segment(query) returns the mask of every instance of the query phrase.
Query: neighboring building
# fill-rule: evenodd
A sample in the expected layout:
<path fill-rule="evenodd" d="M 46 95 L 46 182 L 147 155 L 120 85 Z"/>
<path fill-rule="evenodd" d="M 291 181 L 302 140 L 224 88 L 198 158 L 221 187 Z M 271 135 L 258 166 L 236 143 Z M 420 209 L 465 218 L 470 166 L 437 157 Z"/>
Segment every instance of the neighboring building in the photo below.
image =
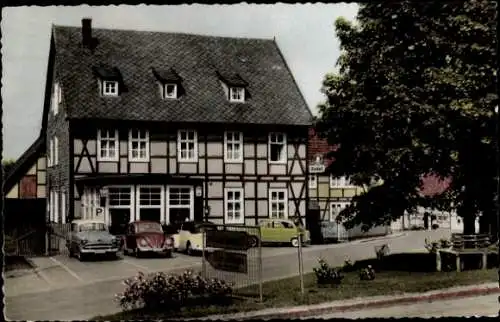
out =
<path fill-rule="evenodd" d="M 8 246 L 9 250 L 12 245 L 16 246 L 15 255 L 39 255 L 45 252 L 46 195 L 46 173 L 45 142 L 44 137 L 39 137 L 16 161 L 8 173 L 4 173 L 4 179 L 2 188 L 4 197 L 4 230 L 6 237 L 6 245 L 15 240 L 16 242 Z"/>
<path fill-rule="evenodd" d="M 327 153 L 334 150 L 335 146 L 329 145 L 325 139 L 322 139 L 317 136 L 315 131 L 312 127 L 309 131 L 309 144 L 308 149 L 310 172 L 308 179 L 309 197 L 309 211 L 314 212 L 314 210 L 319 211 L 319 215 L 320 221 L 335 222 L 340 211 L 349 205 L 353 197 L 362 193 L 363 187 L 356 186 L 349 181 L 349 178 L 343 177 L 335 177 L 326 172 L 327 167 L 332 163 L 332 159 L 326 157 Z M 363 232 L 360 225 L 347 230 L 341 225 L 337 225 L 338 239 L 350 239 L 365 236 L 385 235 L 390 231 L 389 227 L 384 226 L 374 227 L 367 232 Z M 314 168 L 322 172 L 316 173 L 312 173 Z"/>
<path fill-rule="evenodd" d="M 166 224 L 174 224 L 188 219 L 203 220 L 229 224 L 256 224 L 260 218 L 305 218 L 307 195 L 307 145 L 311 114 L 275 41 L 271 40 L 217 37 L 172 33 L 101 29 L 91 29 L 91 19 L 82 19 L 82 27 L 53 26 L 51 38 L 42 127 L 47 141 L 49 221 L 66 222 L 74 218 L 101 218 L 114 227 L 138 219 L 156 220 Z"/>

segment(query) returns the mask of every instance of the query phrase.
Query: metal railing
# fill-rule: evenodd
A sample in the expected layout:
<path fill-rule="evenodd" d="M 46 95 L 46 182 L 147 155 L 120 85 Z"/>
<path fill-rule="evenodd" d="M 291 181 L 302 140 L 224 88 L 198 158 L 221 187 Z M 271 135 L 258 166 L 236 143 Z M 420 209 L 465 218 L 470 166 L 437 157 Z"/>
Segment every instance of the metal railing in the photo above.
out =
<path fill-rule="evenodd" d="M 487 248 L 491 243 L 490 236 L 486 234 L 467 235 L 459 234 L 452 234 L 451 241 L 453 246 L 452 246 L 454 250 L 473 249 L 480 249 Z"/>

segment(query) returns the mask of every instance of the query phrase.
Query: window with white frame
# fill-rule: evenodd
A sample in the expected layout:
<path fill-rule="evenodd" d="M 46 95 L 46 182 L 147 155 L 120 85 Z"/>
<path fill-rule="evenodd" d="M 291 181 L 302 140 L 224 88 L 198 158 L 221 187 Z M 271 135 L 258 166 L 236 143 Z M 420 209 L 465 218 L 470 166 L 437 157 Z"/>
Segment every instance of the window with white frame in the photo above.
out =
<path fill-rule="evenodd" d="M 245 91 L 243 87 L 230 87 L 230 101 L 233 102 L 244 102 L 245 100 Z"/>
<path fill-rule="evenodd" d="M 226 162 L 243 162 L 243 133 L 236 131 L 229 131 L 225 132 L 224 141 L 224 154 Z"/>
<path fill-rule="evenodd" d="M 98 138 L 97 145 L 98 153 L 97 155 L 98 161 L 118 161 L 119 153 L 118 130 L 100 129 L 98 131 Z"/>
<path fill-rule="evenodd" d="M 181 187 L 169 186 L 167 194 L 167 200 L 168 217 L 167 222 L 172 223 L 184 222 L 186 219 L 193 220 L 194 216 L 194 191 L 192 187 Z"/>
<path fill-rule="evenodd" d="M 331 222 L 336 221 L 337 217 L 343 209 L 345 209 L 349 204 L 349 202 L 334 202 L 330 204 L 330 217 L 329 219 Z"/>
<path fill-rule="evenodd" d="M 58 191 L 52 190 L 50 192 L 51 201 L 50 204 L 51 205 L 50 210 L 50 215 L 51 221 L 56 222 L 56 223 L 59 222 L 59 204 L 58 199 L 59 196 L 57 192 Z"/>
<path fill-rule="evenodd" d="M 48 165 L 50 168 L 53 164 L 54 152 L 54 143 L 52 138 L 50 139 L 49 140 L 49 150 L 48 161 Z"/>
<path fill-rule="evenodd" d="M 103 95 L 108 96 L 118 96 L 118 82 L 116 81 L 103 81 Z"/>
<path fill-rule="evenodd" d="M 61 193 L 60 191 L 61 201 L 61 223 L 66 223 L 66 194 L 63 190 Z"/>
<path fill-rule="evenodd" d="M 164 206 L 163 197 L 163 192 L 161 186 L 142 186 L 138 188 L 138 208 L 139 218 L 142 220 L 149 220 L 159 222 L 164 222 L 163 213 Z"/>
<path fill-rule="evenodd" d="M 196 131 L 192 130 L 178 130 L 178 161 L 198 161 L 198 152 L 197 135 Z"/>
<path fill-rule="evenodd" d="M 288 219 L 288 204 L 287 189 L 269 189 L 269 214 L 270 218 L 275 219 Z"/>
<path fill-rule="evenodd" d="M 316 174 L 312 174 L 310 175 L 309 176 L 309 188 L 315 189 L 316 187 L 317 189 L 317 184 L 318 176 Z"/>
<path fill-rule="evenodd" d="M 147 130 L 131 129 L 129 132 L 129 161 L 145 161 L 145 162 L 149 161 L 149 134 Z"/>
<path fill-rule="evenodd" d="M 232 224 L 244 224 L 244 205 L 243 188 L 225 188 L 225 222 Z"/>
<path fill-rule="evenodd" d="M 83 193 L 82 200 L 83 213 L 84 219 L 93 219 L 97 214 L 97 209 L 100 205 L 98 201 L 98 194 L 96 189 L 94 188 L 85 188 Z"/>
<path fill-rule="evenodd" d="M 350 178 L 348 178 L 344 176 L 338 177 L 334 177 L 331 173 L 330 178 L 330 188 L 340 188 L 353 187 L 353 185 L 349 179 Z"/>
<path fill-rule="evenodd" d="M 54 145 L 53 165 L 57 165 L 59 160 L 58 155 L 59 150 L 58 147 L 58 138 L 56 137 L 54 137 L 53 145 Z"/>
<path fill-rule="evenodd" d="M 57 115 L 59 107 L 62 101 L 62 90 L 58 82 L 54 84 L 54 89 L 52 102 L 53 114 L 56 115 Z"/>
<path fill-rule="evenodd" d="M 177 84 L 170 83 L 166 83 L 165 85 L 164 83 L 164 98 L 176 99 L 177 97 Z"/>
<path fill-rule="evenodd" d="M 129 187 L 109 187 L 108 189 L 108 193 L 109 207 L 112 208 L 129 208 L 131 205 L 131 188 Z"/>
<path fill-rule="evenodd" d="M 287 145 L 286 140 L 286 135 L 283 133 L 269 133 L 269 162 L 274 163 L 282 163 L 286 162 L 286 152 L 287 154 L 286 145 Z"/>

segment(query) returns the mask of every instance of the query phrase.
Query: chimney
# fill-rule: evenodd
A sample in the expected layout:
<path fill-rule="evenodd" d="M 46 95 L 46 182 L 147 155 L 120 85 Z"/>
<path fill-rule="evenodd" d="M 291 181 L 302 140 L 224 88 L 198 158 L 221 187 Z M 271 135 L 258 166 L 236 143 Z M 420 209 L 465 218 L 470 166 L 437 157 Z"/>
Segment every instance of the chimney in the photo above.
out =
<path fill-rule="evenodd" d="M 92 36 L 91 21 L 93 21 L 89 18 L 83 18 L 82 21 L 82 43 L 84 47 L 91 48 L 92 42 Z"/>

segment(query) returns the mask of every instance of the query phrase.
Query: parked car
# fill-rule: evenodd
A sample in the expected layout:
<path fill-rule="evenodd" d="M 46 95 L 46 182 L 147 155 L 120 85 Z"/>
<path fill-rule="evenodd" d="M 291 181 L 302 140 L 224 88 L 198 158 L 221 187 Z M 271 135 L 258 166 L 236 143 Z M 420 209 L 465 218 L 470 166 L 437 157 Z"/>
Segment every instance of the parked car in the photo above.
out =
<path fill-rule="evenodd" d="M 259 226 L 261 227 L 261 243 L 266 244 L 273 243 L 290 244 L 294 247 L 299 247 L 299 242 L 297 236 L 299 231 L 302 232 L 303 245 L 310 244 L 310 232 L 299 225 L 296 225 L 293 220 L 283 219 L 264 219 L 259 222 Z M 255 239 L 254 241 L 251 246 L 256 246 Z"/>
<path fill-rule="evenodd" d="M 120 240 L 108 232 L 107 226 L 104 222 L 96 220 L 75 220 L 71 222 L 71 228 L 66 243 L 68 249 L 68 253 L 70 257 L 76 256 L 81 261 L 88 255 L 111 255 L 116 257 L 117 254 L 120 249 Z"/>
<path fill-rule="evenodd" d="M 216 229 L 216 227 L 213 223 L 209 222 L 200 222 L 188 221 L 183 223 L 182 223 L 178 236 L 178 250 L 181 252 L 185 252 L 189 255 L 193 255 L 202 251 L 203 249 L 203 238 L 202 229 Z"/>
<path fill-rule="evenodd" d="M 162 227 L 164 233 L 172 237 L 174 242 L 173 241 L 174 246 L 173 247 L 174 251 L 178 250 L 179 246 L 179 228 L 173 225 L 163 225 Z"/>
<path fill-rule="evenodd" d="M 136 221 L 128 224 L 125 238 L 124 251 L 125 254 L 132 254 L 137 257 L 145 253 L 154 253 L 164 255 L 167 257 L 172 257 L 172 253 L 174 246 L 174 242 L 172 237 L 164 232 L 160 223 L 153 221 Z"/>

